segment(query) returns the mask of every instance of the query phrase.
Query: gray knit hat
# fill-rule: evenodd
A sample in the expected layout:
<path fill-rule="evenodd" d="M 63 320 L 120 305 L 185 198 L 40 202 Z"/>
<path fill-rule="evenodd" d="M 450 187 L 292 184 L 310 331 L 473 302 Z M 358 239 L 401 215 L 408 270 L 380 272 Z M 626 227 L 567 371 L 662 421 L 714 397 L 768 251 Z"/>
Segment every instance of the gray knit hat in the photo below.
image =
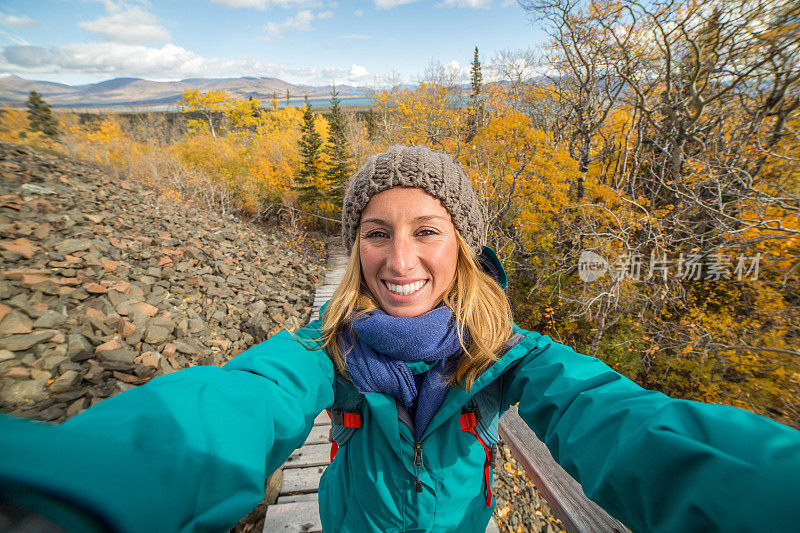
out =
<path fill-rule="evenodd" d="M 449 155 L 420 146 L 410 147 L 395 145 L 384 152 L 370 156 L 349 182 L 342 209 L 342 231 L 344 245 L 349 255 L 354 244 L 362 212 L 372 196 L 395 186 L 420 188 L 438 199 L 451 215 L 454 225 L 464 239 L 476 253 L 480 253 L 484 242 L 485 224 L 480 204 L 469 179 Z"/>

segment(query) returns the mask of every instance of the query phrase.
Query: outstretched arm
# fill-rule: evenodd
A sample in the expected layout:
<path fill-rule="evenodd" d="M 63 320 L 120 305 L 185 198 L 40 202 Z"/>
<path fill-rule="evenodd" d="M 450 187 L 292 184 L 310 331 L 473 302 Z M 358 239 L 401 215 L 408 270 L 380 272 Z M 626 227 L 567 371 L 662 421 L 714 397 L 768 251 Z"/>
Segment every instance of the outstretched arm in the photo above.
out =
<path fill-rule="evenodd" d="M 747 531 L 761 529 L 765 523 L 778 530 L 794 529 L 800 521 L 800 508 L 796 503 L 800 488 L 800 432 L 766 418 L 732 407 L 672 399 L 661 393 L 645 390 L 596 359 L 582 355 L 535 332 L 525 332 L 528 352 L 505 377 L 503 396 L 504 406 L 519 402 L 519 415 L 548 447 L 556 461 L 580 482 L 586 494 L 634 531 Z"/>
<path fill-rule="evenodd" d="M 116 531 L 226 531 L 263 499 L 264 481 L 307 438 L 316 415 L 332 402 L 333 367 L 324 351 L 307 351 L 285 331 L 237 356 L 223 368 L 204 366 L 191 368 L 154 379 L 150 383 L 108 399 L 57 427 L 0 416 L 0 495 L 7 500 L 34 507 L 64 523 L 71 523 L 79 514 L 88 514 Z M 317 332 L 304 328 L 297 335 L 310 345 Z M 70 517 L 69 509 L 81 510 Z"/>

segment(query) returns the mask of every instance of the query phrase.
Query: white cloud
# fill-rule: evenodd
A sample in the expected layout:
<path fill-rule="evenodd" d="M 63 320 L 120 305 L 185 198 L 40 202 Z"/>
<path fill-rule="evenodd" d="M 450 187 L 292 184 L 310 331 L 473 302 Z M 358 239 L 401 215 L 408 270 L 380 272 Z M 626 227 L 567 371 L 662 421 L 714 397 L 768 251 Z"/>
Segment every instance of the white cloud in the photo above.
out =
<path fill-rule="evenodd" d="M 155 47 L 117 43 L 84 43 L 66 45 L 54 48 L 45 48 L 34 46 L 7 46 L 0 50 L 0 71 L 11 72 L 21 76 L 43 74 L 71 74 L 92 75 L 102 78 L 125 77 L 138 77 L 161 81 L 197 77 L 225 77 L 256 76 L 281 77 L 289 75 L 302 77 L 315 74 L 306 70 L 290 68 L 282 64 L 263 62 L 253 58 L 230 59 L 202 57 L 191 51 L 171 44 Z"/>
<path fill-rule="evenodd" d="M 320 5 L 319 0 L 212 0 L 212 2 L 231 8 L 250 8 L 264 10 L 274 7 L 290 8 L 295 7 L 315 7 Z"/>
<path fill-rule="evenodd" d="M 413 3 L 420 0 L 374 0 L 375 6 L 379 9 L 390 9 L 397 6 Z"/>
<path fill-rule="evenodd" d="M 318 13 L 308 10 L 301 10 L 281 23 L 270 22 L 261 28 L 269 34 L 256 39 L 258 40 L 269 41 L 281 37 L 286 29 L 291 29 L 299 31 L 307 31 L 311 29 L 311 23 L 315 20 L 322 20 L 332 18 L 334 14 L 331 10 Z"/>
<path fill-rule="evenodd" d="M 355 64 L 353 64 L 350 69 L 349 78 L 353 80 L 364 80 L 370 77 L 369 73 L 365 67 Z"/>
<path fill-rule="evenodd" d="M 436 5 L 437 7 L 456 8 L 488 9 L 491 5 L 491 0 L 444 0 Z"/>
<path fill-rule="evenodd" d="M 103 36 L 106 41 L 129 44 L 162 43 L 169 41 L 170 37 L 168 30 L 164 26 L 159 24 L 157 18 L 152 14 L 137 6 L 131 6 L 109 2 L 105 2 L 109 15 L 90 21 L 78 23 L 80 27 Z"/>
<path fill-rule="evenodd" d="M 359 9 L 356 9 L 353 14 L 357 17 L 362 17 L 364 14 L 363 10 Z"/>
<path fill-rule="evenodd" d="M 10 14 L 0 13 L 0 26 L 20 28 L 24 27 L 41 25 L 42 23 L 25 15 L 18 16 Z"/>

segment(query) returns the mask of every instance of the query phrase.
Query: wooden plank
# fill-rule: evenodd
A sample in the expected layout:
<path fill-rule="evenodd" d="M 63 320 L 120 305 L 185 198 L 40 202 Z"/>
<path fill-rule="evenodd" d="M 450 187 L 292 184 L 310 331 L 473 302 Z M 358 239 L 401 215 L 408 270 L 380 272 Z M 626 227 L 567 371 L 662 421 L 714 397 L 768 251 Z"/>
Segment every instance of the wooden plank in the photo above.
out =
<path fill-rule="evenodd" d="M 283 465 L 283 469 L 317 466 L 323 466 L 330 463 L 330 446 L 310 445 L 296 449 Z"/>
<path fill-rule="evenodd" d="M 319 517 L 318 503 L 315 501 L 300 502 L 279 504 L 270 506 L 267 511 L 263 531 L 265 533 L 322 533 L 321 521 Z"/>
<path fill-rule="evenodd" d="M 323 411 L 318 414 L 314 421 L 314 426 L 326 426 L 324 425 L 331 426 L 330 418 L 326 411 Z"/>
<path fill-rule="evenodd" d="M 317 492 L 319 485 L 319 481 L 326 467 L 324 466 L 317 467 L 290 469 L 283 470 L 283 483 L 279 494 L 302 493 Z"/>
<path fill-rule="evenodd" d="M 304 444 L 304 446 L 308 445 L 323 444 L 330 444 L 328 439 L 330 426 L 314 426 L 311 431 Z"/>
<path fill-rule="evenodd" d="M 295 494 L 279 496 L 275 504 L 290 503 L 302 502 L 311 501 L 318 501 L 318 492 L 312 492 L 314 493 Z"/>
<path fill-rule="evenodd" d="M 629 531 L 625 526 L 584 495 L 579 483 L 575 480 L 559 465 L 555 461 L 546 446 L 537 438 L 535 434 L 519 416 L 517 407 L 513 407 L 501 418 L 499 430 L 501 438 L 510 448 L 515 459 L 521 463 L 531 480 L 547 501 L 554 513 L 562 522 L 568 532 L 593 533 L 606 533 L 610 532 L 621 533 Z"/>

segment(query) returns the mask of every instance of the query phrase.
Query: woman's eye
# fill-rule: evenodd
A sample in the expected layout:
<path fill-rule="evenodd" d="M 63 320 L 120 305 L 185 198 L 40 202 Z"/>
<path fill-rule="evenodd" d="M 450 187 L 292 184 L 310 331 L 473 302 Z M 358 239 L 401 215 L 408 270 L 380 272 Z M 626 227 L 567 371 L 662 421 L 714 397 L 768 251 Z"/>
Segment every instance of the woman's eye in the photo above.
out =
<path fill-rule="evenodd" d="M 417 232 L 418 237 L 419 236 L 429 236 L 436 235 L 439 233 L 435 230 L 431 229 L 422 229 Z"/>
<path fill-rule="evenodd" d="M 380 238 L 385 238 L 389 236 L 386 232 L 378 230 L 373 230 L 368 232 L 367 232 L 365 236 L 369 239 Z"/>

